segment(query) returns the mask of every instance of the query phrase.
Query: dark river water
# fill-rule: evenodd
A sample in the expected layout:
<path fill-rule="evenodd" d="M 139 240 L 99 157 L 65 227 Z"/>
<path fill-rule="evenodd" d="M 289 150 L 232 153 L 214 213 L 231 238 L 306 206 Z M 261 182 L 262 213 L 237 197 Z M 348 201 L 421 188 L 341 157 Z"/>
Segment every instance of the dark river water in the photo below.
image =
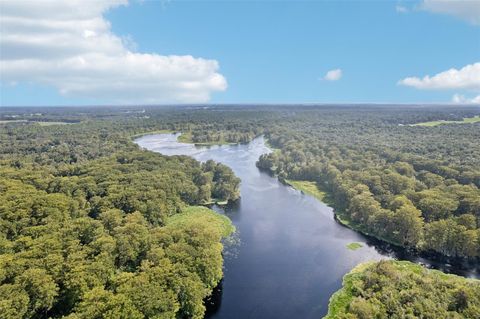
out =
<path fill-rule="evenodd" d="M 414 257 L 348 229 L 335 221 L 332 208 L 315 199 L 279 182 L 276 178 L 259 170 L 255 165 L 261 154 L 269 152 L 261 136 L 248 144 L 223 146 L 201 147 L 176 142 L 176 135 L 170 134 L 147 135 L 136 140 L 137 144 L 146 149 L 166 155 L 188 155 L 200 161 L 211 159 L 228 165 L 241 180 L 241 200 L 224 208 L 214 207 L 217 211 L 227 214 L 238 230 L 239 243 L 226 248 L 223 281 L 214 294 L 206 317 L 213 318 L 320 318 L 327 313 L 329 297 L 341 287 L 342 277 L 356 265 L 364 261 L 391 258 L 407 259 L 433 267 L 471 277 L 478 277 L 478 270 L 464 270 L 445 264 L 437 264 L 419 257 Z M 354 251 L 347 249 L 346 244 L 359 241 L 364 247 Z"/>

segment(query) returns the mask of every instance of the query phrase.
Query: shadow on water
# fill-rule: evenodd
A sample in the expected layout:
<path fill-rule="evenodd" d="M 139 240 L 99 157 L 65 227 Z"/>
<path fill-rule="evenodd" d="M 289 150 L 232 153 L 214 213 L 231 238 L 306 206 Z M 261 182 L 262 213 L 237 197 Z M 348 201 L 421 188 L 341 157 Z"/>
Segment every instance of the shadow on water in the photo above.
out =
<path fill-rule="evenodd" d="M 413 262 L 424 266 L 427 268 L 440 270 L 444 272 L 453 274 L 469 278 L 480 278 L 480 270 L 478 264 L 475 260 L 469 260 L 464 258 L 446 257 L 436 253 L 428 252 L 422 252 L 412 249 L 408 249 L 393 245 L 369 236 L 365 236 L 367 240 L 367 244 L 374 247 L 380 254 L 385 255 L 398 260 L 404 260 Z"/>
<path fill-rule="evenodd" d="M 217 286 L 213 290 L 211 295 L 206 298 L 205 297 L 204 303 L 206 308 L 205 317 L 206 318 L 211 318 L 214 314 L 218 312 L 221 307 L 222 302 L 223 286 L 223 280 L 221 280 Z"/>
<path fill-rule="evenodd" d="M 421 265 L 427 268 L 432 269 L 440 270 L 444 272 L 470 278 L 480 278 L 480 269 L 478 260 L 454 257 L 446 257 L 443 255 L 433 252 L 428 252 L 411 249 L 398 246 L 359 232 L 360 235 L 364 238 L 367 245 L 374 248 L 379 254 L 398 260 L 403 260 L 413 262 Z M 348 226 L 344 225 L 335 217 L 335 221 L 342 227 L 349 228 Z"/>

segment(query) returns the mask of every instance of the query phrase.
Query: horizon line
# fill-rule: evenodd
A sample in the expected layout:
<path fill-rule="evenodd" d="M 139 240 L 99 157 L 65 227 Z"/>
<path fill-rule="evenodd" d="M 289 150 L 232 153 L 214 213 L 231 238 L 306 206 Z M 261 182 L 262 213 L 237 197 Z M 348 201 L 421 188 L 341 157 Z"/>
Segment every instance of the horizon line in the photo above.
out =
<path fill-rule="evenodd" d="M 403 106 L 455 106 L 459 107 L 463 106 L 474 107 L 480 107 L 480 103 L 463 103 L 441 102 L 285 102 L 248 102 L 244 103 L 240 102 L 213 102 L 215 103 L 208 102 L 204 103 L 169 103 L 147 104 L 77 104 L 68 104 L 38 105 L 0 105 L 0 112 L 2 108 L 33 108 L 50 107 L 54 108 L 69 107 L 83 107 L 87 108 L 92 107 L 99 107 L 103 108 L 114 107 L 131 107 L 135 108 L 144 107 L 168 107 L 207 106 L 263 106 L 261 105 L 270 106 L 317 106 L 332 106 L 359 105 L 363 106 L 368 105 Z"/>

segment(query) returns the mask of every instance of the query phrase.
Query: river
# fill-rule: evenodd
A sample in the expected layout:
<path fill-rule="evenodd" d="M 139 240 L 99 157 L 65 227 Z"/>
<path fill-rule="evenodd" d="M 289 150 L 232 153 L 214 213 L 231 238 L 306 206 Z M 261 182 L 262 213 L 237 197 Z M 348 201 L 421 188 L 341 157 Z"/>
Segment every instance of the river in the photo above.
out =
<path fill-rule="evenodd" d="M 215 206 L 216 210 L 227 215 L 238 229 L 239 244 L 227 247 L 225 252 L 224 279 L 216 291 L 208 308 L 207 318 L 290 318 L 320 318 L 327 313 L 329 297 L 341 287 L 343 276 L 359 263 L 367 261 L 398 257 L 411 260 L 433 267 L 471 277 L 478 277 L 478 272 L 458 269 L 448 265 L 434 263 L 419 257 L 415 257 L 362 235 L 341 225 L 335 221 L 332 208 L 314 198 L 281 183 L 273 177 L 254 166 L 260 155 L 270 151 L 261 136 L 248 144 L 202 147 L 176 142 L 176 134 L 157 134 L 140 137 L 135 141 L 140 147 L 167 155 L 188 155 L 200 161 L 211 159 L 228 165 L 241 180 L 241 199 L 223 209 Z M 347 249 L 346 245 L 353 242 L 361 243 L 363 247 L 355 251 Z"/>

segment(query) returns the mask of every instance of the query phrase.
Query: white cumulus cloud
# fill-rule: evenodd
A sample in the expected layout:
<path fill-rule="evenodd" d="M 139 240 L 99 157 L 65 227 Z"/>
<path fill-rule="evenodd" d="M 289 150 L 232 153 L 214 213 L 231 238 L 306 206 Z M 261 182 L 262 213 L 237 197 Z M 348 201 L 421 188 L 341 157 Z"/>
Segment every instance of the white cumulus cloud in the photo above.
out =
<path fill-rule="evenodd" d="M 98 99 L 109 102 L 128 103 L 192 103 L 208 101 L 212 92 L 225 90 L 227 86 L 226 80 L 219 72 L 219 63 L 215 60 L 199 58 L 188 55 L 165 55 L 141 53 L 134 50 L 136 43 L 129 37 L 120 37 L 111 32 L 110 24 L 104 17 L 104 13 L 111 8 L 127 4 L 127 0 L 98 0 L 92 1 L 74 0 L 70 1 L 52 0 L 2 0 L 0 4 L 0 70 L 2 83 L 28 82 L 55 87 L 61 94 L 67 96 Z"/>
<path fill-rule="evenodd" d="M 474 96 L 476 97 L 469 98 L 463 95 L 459 94 L 455 94 L 452 98 L 452 102 L 458 104 L 480 104 L 480 95 Z"/>
<path fill-rule="evenodd" d="M 340 69 L 335 69 L 327 72 L 323 78 L 324 80 L 331 81 L 336 81 L 340 79 L 341 79 L 342 75 L 342 70 Z"/>
<path fill-rule="evenodd" d="M 480 0 L 424 0 L 420 5 L 421 9 L 435 13 L 446 14 L 454 16 L 458 18 L 463 19 L 473 24 L 480 25 Z"/>
<path fill-rule="evenodd" d="M 480 62 L 475 62 L 477 63 L 467 65 L 460 69 L 452 68 L 448 70 L 432 76 L 427 75 L 422 78 L 416 77 L 408 77 L 399 81 L 398 84 L 413 87 L 419 89 L 433 90 L 452 89 L 480 90 Z"/>

